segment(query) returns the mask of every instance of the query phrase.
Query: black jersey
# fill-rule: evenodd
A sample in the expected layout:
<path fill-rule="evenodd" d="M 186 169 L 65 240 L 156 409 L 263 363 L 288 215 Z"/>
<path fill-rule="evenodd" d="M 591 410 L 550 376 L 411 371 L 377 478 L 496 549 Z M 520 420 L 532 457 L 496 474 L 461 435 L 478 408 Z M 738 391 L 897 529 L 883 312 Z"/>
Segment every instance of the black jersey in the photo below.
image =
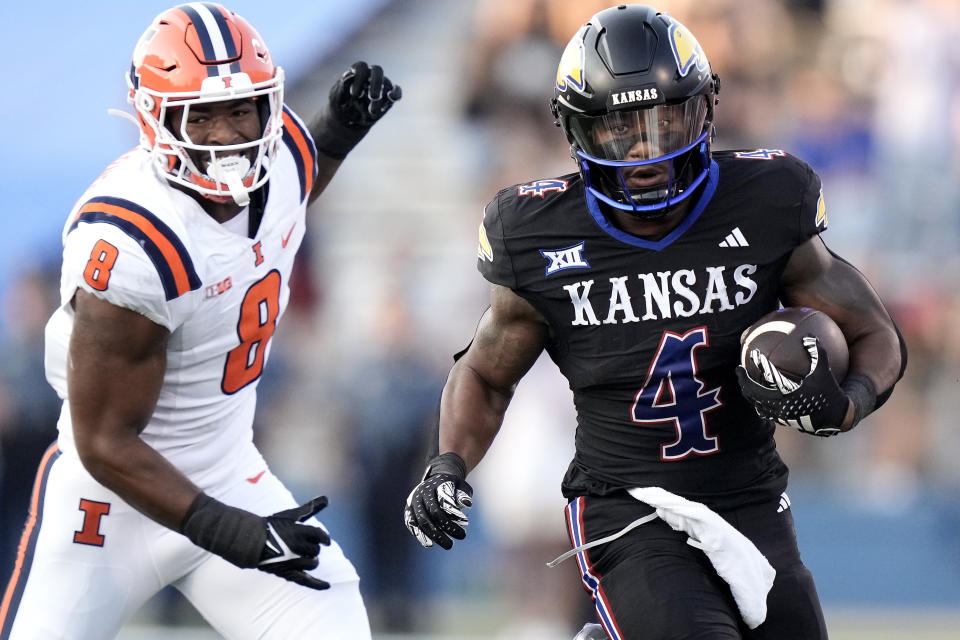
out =
<path fill-rule="evenodd" d="M 760 419 L 740 393 L 735 374 L 742 330 L 778 305 L 778 281 L 792 250 L 827 226 L 819 178 L 807 164 L 781 151 L 714 152 L 708 181 L 690 213 L 676 229 L 659 241 L 645 241 L 620 230 L 608 222 L 576 173 L 503 189 L 485 208 L 477 267 L 490 282 L 508 287 L 530 302 L 549 321 L 550 333 L 547 351 L 569 382 L 577 410 L 576 453 L 563 482 L 564 496 L 603 495 L 624 487 L 657 486 L 718 508 L 777 495 L 785 488 L 787 471 L 776 451 L 772 424 Z"/>

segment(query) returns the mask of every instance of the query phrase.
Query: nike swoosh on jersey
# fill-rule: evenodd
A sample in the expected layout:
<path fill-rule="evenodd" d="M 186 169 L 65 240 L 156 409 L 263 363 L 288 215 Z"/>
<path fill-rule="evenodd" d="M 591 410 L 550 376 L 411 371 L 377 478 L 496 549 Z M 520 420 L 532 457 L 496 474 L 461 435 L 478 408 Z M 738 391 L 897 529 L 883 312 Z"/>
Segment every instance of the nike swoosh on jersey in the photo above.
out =
<path fill-rule="evenodd" d="M 249 483 L 254 484 L 256 484 L 261 478 L 264 475 L 265 471 L 265 469 L 254 476 L 250 477 L 246 479 Z"/>
<path fill-rule="evenodd" d="M 284 238 L 282 236 L 282 248 L 286 248 L 292 234 L 296 226 L 296 222 L 294 222 L 290 229 Z"/>

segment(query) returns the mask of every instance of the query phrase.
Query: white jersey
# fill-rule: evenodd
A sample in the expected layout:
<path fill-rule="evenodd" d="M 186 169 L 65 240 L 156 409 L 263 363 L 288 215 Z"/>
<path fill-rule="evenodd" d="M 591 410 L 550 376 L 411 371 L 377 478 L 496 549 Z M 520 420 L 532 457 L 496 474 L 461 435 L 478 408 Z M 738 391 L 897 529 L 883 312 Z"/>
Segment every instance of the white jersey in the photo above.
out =
<path fill-rule="evenodd" d="M 192 197 L 172 187 L 154 169 L 145 151 L 134 151 L 120 158 L 79 200 L 65 226 L 61 305 L 47 324 L 47 377 L 63 398 L 67 396 L 66 361 L 73 320 L 70 301 L 80 287 L 113 304 L 135 310 L 168 329 L 167 366 L 157 405 L 141 437 L 209 494 L 231 506 L 264 516 L 297 506 L 297 499 L 267 467 L 251 439 L 257 385 L 269 351 L 270 339 L 289 298 L 288 280 L 304 230 L 306 202 L 316 176 L 316 154 L 308 132 L 292 113 L 284 111 L 284 140 L 269 182 L 269 193 L 260 227 L 252 239 L 215 222 Z M 371 638 L 356 571 L 335 540 L 323 548 L 310 575 L 331 583 L 328 590 L 312 590 L 262 571 L 242 569 L 192 543 L 187 537 L 147 517 L 91 476 L 76 454 L 69 404 L 65 402 L 58 425 L 61 435 L 42 460 L 15 567 L 0 613 L 0 638 L 15 640 L 50 638 L 96 640 L 114 638 L 128 618 L 166 585 L 178 589 L 222 636 L 229 638 Z M 324 527 L 315 516 L 306 524 Z"/>
<path fill-rule="evenodd" d="M 171 331 L 167 345 L 167 367 L 156 407 L 140 437 L 203 489 L 223 482 L 251 447 L 256 389 L 270 350 L 270 339 L 289 300 L 289 280 L 296 252 L 304 235 L 307 199 L 316 176 L 316 150 L 305 125 L 288 109 L 284 108 L 284 134 L 270 179 L 268 196 L 261 223 L 254 237 L 233 233 L 215 221 L 192 197 L 173 187 L 155 169 L 147 152 L 139 149 L 122 156 L 80 197 L 64 227 L 61 305 L 48 322 L 46 333 L 46 370 L 48 380 L 62 398 L 67 399 L 66 360 L 73 319 L 70 302 L 79 287 L 117 306 L 134 310 Z M 59 422 L 59 447 L 66 456 L 76 456 L 69 405 L 65 401 Z"/>

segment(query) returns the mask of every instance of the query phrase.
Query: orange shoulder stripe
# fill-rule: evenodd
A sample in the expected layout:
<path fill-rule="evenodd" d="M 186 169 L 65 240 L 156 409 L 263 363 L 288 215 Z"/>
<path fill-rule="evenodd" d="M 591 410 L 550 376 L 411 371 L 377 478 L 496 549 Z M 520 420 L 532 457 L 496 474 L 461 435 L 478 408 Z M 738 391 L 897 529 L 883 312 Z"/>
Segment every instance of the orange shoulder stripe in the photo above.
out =
<path fill-rule="evenodd" d="M 199 287 L 200 282 L 188 253 L 174 232 L 152 213 L 133 203 L 119 198 L 96 198 L 82 205 L 71 227 L 82 221 L 114 223 L 130 235 L 146 241 L 145 249 L 158 268 L 168 294 L 168 299 L 182 295 Z"/>
<path fill-rule="evenodd" d="M 311 193 L 316 173 L 316 154 L 312 141 L 308 138 L 298 122 L 285 107 L 283 114 L 284 137 L 289 137 L 297 151 L 303 164 L 301 177 L 303 181 L 304 191 L 304 198 Z"/>

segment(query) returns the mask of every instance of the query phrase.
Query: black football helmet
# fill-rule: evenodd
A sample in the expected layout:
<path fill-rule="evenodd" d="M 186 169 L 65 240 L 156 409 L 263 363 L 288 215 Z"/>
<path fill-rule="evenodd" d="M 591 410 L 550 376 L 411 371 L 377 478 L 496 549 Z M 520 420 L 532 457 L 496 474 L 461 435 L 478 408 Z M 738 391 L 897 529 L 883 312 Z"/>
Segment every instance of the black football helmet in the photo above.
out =
<path fill-rule="evenodd" d="M 597 12 L 569 42 L 560 60 L 551 108 L 558 126 L 564 130 L 588 191 L 607 205 L 646 218 L 659 217 L 693 193 L 706 178 L 710 168 L 710 146 L 719 77 L 713 73 L 704 52 L 689 30 L 670 16 L 643 5 L 622 5 Z"/>

